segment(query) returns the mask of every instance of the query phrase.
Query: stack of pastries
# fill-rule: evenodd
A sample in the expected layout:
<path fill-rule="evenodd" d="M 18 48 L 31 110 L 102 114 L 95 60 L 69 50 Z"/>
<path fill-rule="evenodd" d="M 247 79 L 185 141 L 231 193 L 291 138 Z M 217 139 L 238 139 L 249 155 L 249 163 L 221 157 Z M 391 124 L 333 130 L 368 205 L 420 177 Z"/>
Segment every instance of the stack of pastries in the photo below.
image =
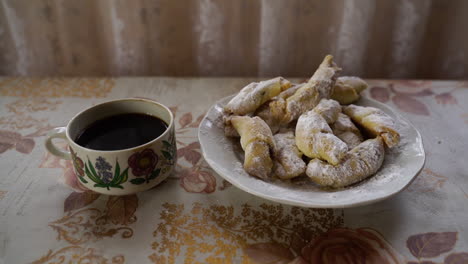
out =
<path fill-rule="evenodd" d="M 245 153 L 243 168 L 251 175 L 263 179 L 276 178 L 287 180 L 306 174 L 312 182 L 324 187 L 339 188 L 356 183 L 376 173 L 383 163 L 386 148 L 391 148 L 399 144 L 399 137 L 394 120 L 380 109 L 353 105 L 360 97 L 360 92 L 367 88 L 367 82 L 357 77 L 338 77 L 341 69 L 334 64 L 332 55 L 327 55 L 313 75 L 306 83 L 294 84 L 281 77 L 246 85 L 224 108 L 224 125 L 226 137 L 240 137 L 241 146 Z"/>

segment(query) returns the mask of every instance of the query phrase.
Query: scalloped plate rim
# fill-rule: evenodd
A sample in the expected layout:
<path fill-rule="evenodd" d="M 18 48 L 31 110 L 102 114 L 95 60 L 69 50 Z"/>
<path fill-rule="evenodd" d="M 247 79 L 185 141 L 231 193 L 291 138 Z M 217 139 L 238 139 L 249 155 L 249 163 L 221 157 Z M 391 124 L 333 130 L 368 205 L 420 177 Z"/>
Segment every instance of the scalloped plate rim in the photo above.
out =
<path fill-rule="evenodd" d="M 226 175 L 219 163 L 211 157 L 212 153 L 208 150 L 209 146 L 205 140 L 203 133 L 209 115 L 213 112 L 217 105 L 225 105 L 227 101 L 235 95 L 230 95 L 219 100 L 210 107 L 200 124 L 198 130 L 198 137 L 200 144 L 203 157 L 212 169 L 225 180 L 240 189 L 255 196 L 263 198 L 272 201 L 293 206 L 297 206 L 311 208 L 346 208 L 366 205 L 387 199 L 399 193 L 408 187 L 420 173 L 424 167 L 426 159 L 422 137 L 420 133 L 415 126 L 400 114 L 387 105 L 368 97 L 363 96 L 360 100 L 367 100 L 373 104 L 378 105 L 378 108 L 388 113 L 389 112 L 407 123 L 412 130 L 416 133 L 416 137 L 419 141 L 419 150 L 422 155 L 421 159 L 419 161 L 420 165 L 413 165 L 419 167 L 412 177 L 403 185 L 399 188 L 374 198 L 341 203 L 309 201 L 309 202 L 287 199 L 285 199 L 273 194 L 267 194 L 240 183 L 237 181 Z M 267 184 L 271 184 L 267 182 L 250 176 L 253 180 L 262 181 Z M 327 193 L 339 192 L 340 190 Z M 367 179 L 363 181 L 364 185 Z"/>

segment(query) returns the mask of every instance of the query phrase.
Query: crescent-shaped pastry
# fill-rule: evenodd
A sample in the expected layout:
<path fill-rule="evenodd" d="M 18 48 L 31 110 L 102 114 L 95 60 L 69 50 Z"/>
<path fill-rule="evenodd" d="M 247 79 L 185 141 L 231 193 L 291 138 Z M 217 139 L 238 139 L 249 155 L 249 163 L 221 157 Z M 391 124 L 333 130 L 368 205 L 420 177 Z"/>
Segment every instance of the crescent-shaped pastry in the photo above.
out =
<path fill-rule="evenodd" d="M 291 96 L 286 101 L 286 120 L 289 122 L 298 118 L 302 114 L 314 108 L 319 103 L 322 98 L 330 98 L 337 76 L 341 69 L 333 62 L 333 56 L 329 55 L 328 54 L 308 82 L 300 88 Z"/>
<path fill-rule="evenodd" d="M 340 113 L 339 112 L 337 120 L 331 125 L 332 130 L 335 135 L 348 145 L 349 148 L 351 149 L 355 147 L 360 144 L 363 140 L 361 133 L 351 120 L 346 114 Z"/>
<path fill-rule="evenodd" d="M 306 173 L 309 178 L 314 182 L 322 186 L 326 187 L 341 188 L 358 182 L 376 173 L 383 163 L 385 151 L 382 139 L 378 136 L 377 138 L 366 140 L 348 152 L 343 162 L 335 166 L 327 163 L 318 159 L 312 159 L 307 166 Z"/>
<path fill-rule="evenodd" d="M 348 146 L 341 140 L 333 134 L 331 129 L 322 115 L 319 114 L 312 110 L 299 117 L 296 127 L 296 144 L 300 151 L 310 158 L 317 158 L 325 160 L 331 164 L 335 165 L 339 164 L 341 160 L 345 155 L 348 150 Z"/>
<path fill-rule="evenodd" d="M 229 103 L 225 106 L 224 111 L 228 114 L 241 115 L 245 115 L 253 112 L 264 103 L 280 93 L 281 91 L 285 90 L 291 86 L 290 82 L 281 77 L 259 82 L 260 83 L 251 83 L 243 88 L 235 97 L 231 99 Z"/>
<path fill-rule="evenodd" d="M 343 111 L 356 123 L 362 127 L 372 135 L 375 136 L 381 136 L 388 147 L 391 148 L 397 145 L 399 142 L 400 135 L 397 131 L 395 121 L 383 111 L 379 109 L 372 107 L 367 107 L 352 105 L 344 107 Z"/>
<path fill-rule="evenodd" d="M 335 122 L 338 118 L 338 117 L 342 110 L 341 106 L 337 101 L 329 99 L 322 99 L 319 103 L 314 109 L 313 107 L 313 111 L 321 115 L 326 121 L 329 125 L 335 123 Z"/>
<path fill-rule="evenodd" d="M 268 102 L 262 105 L 255 113 L 255 115 L 261 118 L 268 124 L 274 134 L 278 131 L 280 127 L 287 125 L 287 122 L 285 122 L 285 118 L 286 100 L 288 98 L 295 93 L 298 89 L 305 84 L 298 84 L 292 86 L 278 95 L 273 98 Z"/>
<path fill-rule="evenodd" d="M 283 179 L 290 179 L 298 176 L 305 172 L 306 166 L 305 162 L 302 159 L 302 153 L 297 147 L 295 143 L 295 139 L 293 131 L 288 131 L 274 135 L 276 145 L 275 166 L 274 173 L 278 178 Z"/>
<path fill-rule="evenodd" d="M 365 81 L 358 77 L 346 76 L 338 77 L 335 84 L 331 97 L 332 99 L 336 100 L 341 104 L 348 104 L 352 103 L 356 101 L 360 98 L 360 93 L 369 86 Z"/>
<path fill-rule="evenodd" d="M 228 137 L 239 137 L 239 135 L 235 128 L 233 126 L 231 122 L 232 117 L 234 117 L 233 115 L 229 115 L 223 114 L 222 119 L 223 117 L 224 131 L 225 135 Z"/>
<path fill-rule="evenodd" d="M 275 142 L 271 131 L 267 124 L 259 117 L 239 116 L 233 116 L 230 121 L 232 125 L 236 130 L 240 136 L 240 143 L 245 153 L 244 164 L 244 168 L 249 174 L 259 178 L 265 179 L 269 177 L 271 174 L 273 166 L 273 161 L 271 157 L 275 150 Z"/>

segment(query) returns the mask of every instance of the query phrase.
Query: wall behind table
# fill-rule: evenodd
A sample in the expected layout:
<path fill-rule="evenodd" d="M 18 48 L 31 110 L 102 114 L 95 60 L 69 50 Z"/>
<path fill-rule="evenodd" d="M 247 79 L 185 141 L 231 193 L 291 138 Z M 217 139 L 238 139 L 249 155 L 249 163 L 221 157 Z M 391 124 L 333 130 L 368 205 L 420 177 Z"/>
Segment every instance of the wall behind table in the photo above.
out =
<path fill-rule="evenodd" d="M 346 74 L 360 75 L 369 78 L 423 78 L 468 79 L 468 1 L 463 0 L 225 0 L 58 0 L 0 0 L 0 75 L 55 76 L 163 75 L 178 76 L 310 76 L 325 54 L 332 53 Z"/>

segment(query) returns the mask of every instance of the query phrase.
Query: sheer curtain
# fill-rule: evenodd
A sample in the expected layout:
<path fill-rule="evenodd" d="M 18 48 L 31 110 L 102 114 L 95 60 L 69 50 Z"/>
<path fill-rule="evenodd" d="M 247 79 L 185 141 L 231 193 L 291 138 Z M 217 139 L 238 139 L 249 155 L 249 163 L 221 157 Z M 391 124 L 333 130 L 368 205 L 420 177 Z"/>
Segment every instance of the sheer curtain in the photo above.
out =
<path fill-rule="evenodd" d="M 155 75 L 188 76 L 270 76 L 305 77 L 311 75 L 325 54 L 332 53 L 345 73 L 372 78 L 438 78 L 453 79 L 468 78 L 468 1 L 464 0 L 211 0 L 78 0 L 2 0 L 0 7 L 0 75 L 57 76 L 114 76 L 129 75 L 142 76 Z"/>

